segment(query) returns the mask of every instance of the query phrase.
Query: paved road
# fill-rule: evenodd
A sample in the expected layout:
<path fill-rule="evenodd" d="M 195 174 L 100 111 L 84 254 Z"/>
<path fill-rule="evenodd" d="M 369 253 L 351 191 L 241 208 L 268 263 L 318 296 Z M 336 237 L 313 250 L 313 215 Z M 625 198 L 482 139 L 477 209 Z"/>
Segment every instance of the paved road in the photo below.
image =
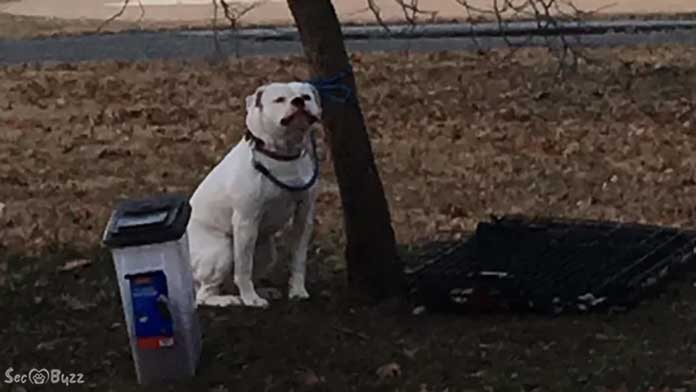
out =
<path fill-rule="evenodd" d="M 70 62 L 113 59 L 135 61 L 139 60 L 211 57 L 215 52 L 211 31 L 172 31 L 168 32 L 134 32 L 114 34 L 20 40 L 0 40 L 0 63 L 8 64 L 31 62 Z M 634 45 L 656 45 L 673 43 L 696 46 L 696 21 L 665 21 L 655 22 L 615 21 L 578 25 L 568 24 L 554 30 L 537 31 L 551 36 L 529 38 L 529 34 L 534 32 L 534 26 L 522 23 L 508 25 L 512 43 L 530 46 L 546 44 L 548 39 L 559 44 L 553 33 L 573 33 L 569 40 L 576 44 L 593 47 L 629 46 Z M 378 27 L 354 27 L 344 29 L 348 48 L 352 51 L 428 51 L 488 49 L 507 45 L 494 25 L 481 25 L 473 32 L 477 39 L 473 41 L 471 27 L 462 25 L 427 25 L 413 31 L 404 27 L 393 29 L 394 36 L 386 37 L 384 31 Z M 288 55 L 302 53 L 295 29 L 256 29 L 239 32 L 236 38 L 230 35 L 222 35 L 221 48 L 224 55 Z"/>

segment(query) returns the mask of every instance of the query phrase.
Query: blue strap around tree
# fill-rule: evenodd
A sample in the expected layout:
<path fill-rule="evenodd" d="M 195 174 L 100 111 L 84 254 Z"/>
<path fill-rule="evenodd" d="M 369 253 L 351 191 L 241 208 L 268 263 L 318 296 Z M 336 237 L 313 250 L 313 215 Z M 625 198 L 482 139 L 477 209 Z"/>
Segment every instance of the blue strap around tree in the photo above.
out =
<path fill-rule="evenodd" d="M 355 95 L 351 87 L 344 82 L 343 80 L 354 73 L 350 64 L 347 69 L 329 78 L 323 79 L 321 77 L 306 81 L 316 88 L 322 98 L 338 103 L 347 103 L 355 101 Z M 319 167 L 316 142 L 314 132 L 310 133 L 311 150 L 311 157 L 314 166 L 312 176 L 307 183 L 294 185 L 284 183 L 279 179 L 265 166 L 260 162 L 256 160 L 253 154 L 254 150 L 252 150 L 252 164 L 256 170 L 278 187 L 290 192 L 301 192 L 307 190 L 315 184 L 319 175 Z"/>
<path fill-rule="evenodd" d="M 338 103 L 347 103 L 353 101 L 355 97 L 354 93 L 350 86 L 345 83 L 344 79 L 353 74 L 352 66 L 349 65 L 347 69 L 338 73 L 330 78 L 317 78 L 306 81 L 316 88 L 322 98 Z"/>

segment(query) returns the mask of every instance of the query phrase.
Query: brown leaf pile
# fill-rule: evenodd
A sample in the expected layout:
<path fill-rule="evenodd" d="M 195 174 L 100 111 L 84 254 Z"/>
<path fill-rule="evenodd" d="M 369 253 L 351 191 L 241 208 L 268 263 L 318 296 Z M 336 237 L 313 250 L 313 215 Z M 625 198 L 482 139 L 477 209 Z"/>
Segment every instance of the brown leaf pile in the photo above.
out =
<path fill-rule="evenodd" d="M 600 65 L 584 65 L 582 73 L 562 80 L 555 79 L 555 65 L 539 50 L 523 50 L 503 62 L 503 52 L 480 56 L 469 54 L 378 54 L 353 57 L 363 108 L 391 206 L 396 233 L 403 243 L 428 238 L 451 230 L 470 229 L 489 214 L 509 212 L 627 220 L 676 225 L 693 225 L 696 202 L 695 115 L 696 49 L 680 48 L 604 50 L 591 53 L 592 57 L 604 59 Z M 243 129 L 244 97 L 265 81 L 304 79 L 305 67 L 301 60 L 255 58 L 214 66 L 201 62 L 107 63 L 34 67 L 0 67 L 0 201 L 6 205 L 0 221 L 0 246 L 34 254 L 57 242 L 89 247 L 97 245 L 115 200 L 163 192 L 191 192 L 222 155 L 237 141 Z M 318 211 L 317 239 L 335 238 L 340 229 L 340 204 L 330 162 L 323 162 L 324 175 Z"/>

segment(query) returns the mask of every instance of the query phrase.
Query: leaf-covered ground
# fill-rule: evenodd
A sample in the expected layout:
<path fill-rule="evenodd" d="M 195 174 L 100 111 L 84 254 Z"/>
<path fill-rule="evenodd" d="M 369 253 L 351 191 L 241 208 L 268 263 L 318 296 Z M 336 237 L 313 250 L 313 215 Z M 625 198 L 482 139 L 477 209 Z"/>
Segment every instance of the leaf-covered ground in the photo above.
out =
<path fill-rule="evenodd" d="M 696 138 L 696 50 L 682 46 L 653 49 L 600 50 L 587 53 L 599 62 L 582 65 L 580 73 L 556 79 L 556 65 L 540 50 L 521 50 L 508 59 L 502 51 L 488 54 L 378 54 L 353 57 L 363 107 L 400 243 L 409 244 L 431 240 L 451 231 L 469 230 L 492 213 L 519 213 L 622 220 L 693 227 L 696 203 L 696 160 L 692 157 Z M 6 204 L 0 222 L 0 255 L 0 279 L 0 341 L 0 367 L 6 362 L 14 367 L 55 366 L 82 372 L 96 390 L 136 391 L 109 255 L 95 249 L 115 200 L 166 191 L 190 193 L 217 160 L 237 141 L 243 129 L 244 97 L 263 81 L 301 79 L 307 75 L 300 59 L 253 58 L 214 66 L 201 62 L 111 63 L 1 68 L 0 77 L 0 203 Z M 625 382 L 630 391 L 673 389 L 688 391 L 696 385 L 693 323 L 696 289 L 679 283 L 664 296 L 625 315 L 546 318 L 503 315 L 479 317 L 411 315 L 408 306 L 368 306 L 350 301 L 342 283 L 340 204 L 329 158 L 324 160 L 310 286 L 315 298 L 308 304 L 274 303 L 271 311 L 204 310 L 206 350 L 198 379 L 173 390 L 258 391 L 323 390 L 384 391 L 590 391 L 619 388 Z"/>

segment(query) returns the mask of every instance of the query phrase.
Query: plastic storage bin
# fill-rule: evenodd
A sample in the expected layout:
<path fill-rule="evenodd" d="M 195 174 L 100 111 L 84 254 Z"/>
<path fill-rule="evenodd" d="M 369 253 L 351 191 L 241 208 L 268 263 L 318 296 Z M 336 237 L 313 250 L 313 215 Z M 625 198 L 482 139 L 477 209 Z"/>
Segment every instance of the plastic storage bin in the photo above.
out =
<path fill-rule="evenodd" d="M 115 266 L 128 333 L 138 381 L 142 384 L 170 381 L 194 376 L 200 356 L 201 346 L 201 336 L 195 303 L 195 296 L 186 231 L 191 209 L 187 199 L 178 195 L 168 195 L 160 197 L 126 201 L 118 205 L 112 215 L 104 234 L 103 241 L 111 250 Z"/>

